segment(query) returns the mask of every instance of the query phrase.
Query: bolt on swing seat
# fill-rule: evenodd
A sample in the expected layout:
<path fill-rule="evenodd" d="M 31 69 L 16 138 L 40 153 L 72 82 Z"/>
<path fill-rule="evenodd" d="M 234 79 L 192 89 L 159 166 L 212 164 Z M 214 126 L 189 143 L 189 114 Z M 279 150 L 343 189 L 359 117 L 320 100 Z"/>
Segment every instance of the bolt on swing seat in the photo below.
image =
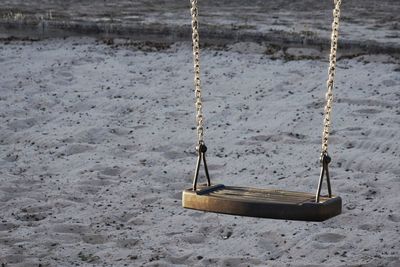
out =
<path fill-rule="evenodd" d="M 332 26 L 332 36 L 329 71 L 328 76 L 324 123 L 322 150 L 320 159 L 321 165 L 321 171 L 316 194 L 283 190 L 251 188 L 247 187 L 227 186 L 220 184 L 212 185 L 209 174 L 205 155 L 207 148 L 203 139 L 203 120 L 200 79 L 199 45 L 197 0 L 191 0 L 192 8 L 191 7 L 193 38 L 193 48 L 195 77 L 196 111 L 198 142 L 196 149 L 198 156 L 192 187 L 184 190 L 182 194 L 182 206 L 186 208 L 204 211 L 235 215 L 265 218 L 310 221 L 323 221 L 341 213 L 342 201 L 340 197 L 332 195 L 328 166 L 331 160 L 327 152 L 332 104 L 332 93 L 335 70 L 338 32 L 341 0 L 335 0 L 334 19 Z M 198 185 L 198 180 L 201 161 L 203 163 L 207 180 L 206 184 Z M 328 196 L 321 196 L 321 190 L 324 177 L 326 178 Z"/>

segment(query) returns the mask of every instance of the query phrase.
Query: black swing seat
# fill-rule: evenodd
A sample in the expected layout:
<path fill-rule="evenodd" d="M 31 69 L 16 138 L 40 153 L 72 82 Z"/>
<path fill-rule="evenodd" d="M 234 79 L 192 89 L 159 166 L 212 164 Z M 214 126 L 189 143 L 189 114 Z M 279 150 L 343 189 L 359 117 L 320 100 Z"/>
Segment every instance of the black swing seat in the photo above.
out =
<path fill-rule="evenodd" d="M 214 186 L 198 185 L 197 190 L 189 189 L 185 189 L 182 194 L 182 204 L 184 208 L 235 215 L 266 218 L 292 220 L 313 221 L 323 221 L 340 214 L 341 212 L 342 201 L 340 197 L 336 196 L 329 197 L 321 196 L 316 204 L 315 194 L 282 190 L 268 189 L 261 189 L 245 187 L 227 186 L 219 184 Z"/>

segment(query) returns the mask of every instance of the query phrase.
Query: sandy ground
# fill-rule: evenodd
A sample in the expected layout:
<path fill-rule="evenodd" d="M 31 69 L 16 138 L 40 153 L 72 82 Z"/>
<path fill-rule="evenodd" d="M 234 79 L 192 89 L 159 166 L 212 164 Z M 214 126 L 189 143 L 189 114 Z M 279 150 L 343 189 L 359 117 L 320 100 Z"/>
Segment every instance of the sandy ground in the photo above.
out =
<path fill-rule="evenodd" d="M 58 37 L 80 34 L 95 36 L 115 36 L 147 40 L 154 39 L 164 41 L 185 41 L 190 38 L 189 27 L 190 23 L 189 0 L 134 0 L 121 0 L 115 1 L 91 0 L 2 0 L 0 7 L 0 36 L 39 37 L 43 36 Z M 275 1 L 271 0 L 255 1 L 231 0 L 199 0 L 199 6 L 201 41 L 229 43 L 233 41 L 255 41 L 266 40 L 281 45 L 287 45 L 284 40 L 300 45 L 313 43 L 317 47 L 327 45 L 331 30 L 333 0 L 304 0 L 300 1 L 284 0 Z M 346 0 L 342 2 L 340 41 L 351 48 L 376 53 L 383 49 L 386 53 L 400 53 L 400 6 L 398 0 Z"/>
<path fill-rule="evenodd" d="M 6 266 L 372 266 L 400 266 L 400 166 L 400 92 L 399 58 L 369 55 L 341 58 L 338 63 L 332 135 L 330 150 L 333 161 L 331 168 L 333 191 L 344 199 L 343 214 L 322 223 L 259 219 L 199 212 L 181 208 L 181 190 L 190 186 L 195 160 L 194 101 L 190 44 L 177 44 L 152 52 L 150 47 L 125 46 L 111 47 L 90 39 L 63 39 L 35 42 L 17 42 L 1 43 L 0 50 L 0 262 Z M 202 52 L 203 79 L 208 157 L 213 181 L 239 185 L 280 188 L 315 192 L 319 171 L 318 163 L 327 62 L 308 50 L 273 51 L 271 55 L 266 55 L 263 47 L 253 44 L 237 44 L 224 49 L 210 48 Z"/>

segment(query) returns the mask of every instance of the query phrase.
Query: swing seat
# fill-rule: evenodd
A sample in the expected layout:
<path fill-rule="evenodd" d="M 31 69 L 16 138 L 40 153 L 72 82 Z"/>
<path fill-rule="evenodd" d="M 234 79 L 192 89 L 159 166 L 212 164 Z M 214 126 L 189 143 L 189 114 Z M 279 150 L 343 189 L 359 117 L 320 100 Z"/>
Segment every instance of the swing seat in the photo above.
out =
<path fill-rule="evenodd" d="M 235 215 L 266 218 L 290 220 L 315 221 L 323 221 L 340 214 L 341 212 L 342 201 L 340 197 L 336 196 L 328 197 L 320 196 L 319 203 L 316 203 L 315 194 L 282 190 L 268 189 L 261 189 L 245 187 L 227 186 L 220 184 L 212 186 L 199 185 L 195 191 L 192 188 L 184 190 L 182 196 L 182 204 L 184 208 Z"/>

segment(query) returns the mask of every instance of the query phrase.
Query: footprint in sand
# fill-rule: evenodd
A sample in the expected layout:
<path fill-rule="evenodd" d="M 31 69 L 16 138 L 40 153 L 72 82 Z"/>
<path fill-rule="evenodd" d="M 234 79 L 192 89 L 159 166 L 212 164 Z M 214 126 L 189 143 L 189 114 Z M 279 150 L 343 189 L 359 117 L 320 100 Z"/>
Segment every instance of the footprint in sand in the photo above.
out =
<path fill-rule="evenodd" d="M 75 138 L 77 142 L 81 143 L 94 144 L 99 144 L 104 142 L 109 138 L 111 138 L 111 134 L 107 129 L 99 128 L 89 128 L 91 129 L 86 129 L 83 131 L 76 133 L 74 137 Z"/>
<path fill-rule="evenodd" d="M 358 171 L 378 172 L 387 171 L 394 173 L 398 172 L 398 162 L 393 155 L 397 155 L 400 148 L 398 144 L 393 144 L 392 140 L 397 140 L 400 136 L 396 130 L 392 129 L 363 129 L 356 135 L 360 137 L 362 133 L 366 138 L 359 139 L 347 140 L 344 144 L 348 150 L 349 148 L 354 152 L 349 154 L 348 160 L 344 163 L 343 168 Z M 386 154 L 388 158 L 387 160 L 375 161 L 375 157 L 380 158 Z M 365 157 L 360 157 L 360 155 L 368 155 Z M 374 161 L 371 165 L 371 157 Z M 346 129 L 347 132 L 349 129 Z"/>
<path fill-rule="evenodd" d="M 249 266 L 254 266 L 258 265 L 263 264 L 263 262 L 257 259 L 254 259 L 241 257 L 234 258 L 236 257 L 229 258 L 231 257 L 226 257 L 228 258 L 223 259 L 220 266 L 237 266 L 239 267 L 244 266 L 242 267 Z"/>
<path fill-rule="evenodd" d="M 17 220 L 24 221 L 31 221 L 29 222 L 35 221 L 39 221 L 43 220 L 47 218 L 47 215 L 43 213 L 35 213 L 31 214 L 27 213 L 26 214 L 22 213 L 23 214 L 16 214 L 15 217 Z"/>
<path fill-rule="evenodd" d="M 168 253 L 166 256 L 166 261 L 171 263 L 175 266 L 176 265 L 182 265 L 187 264 L 187 263 L 189 259 L 193 254 L 193 252 L 189 252 L 183 255 L 173 255 L 176 253 Z"/>
<path fill-rule="evenodd" d="M 393 102 L 387 102 L 379 100 L 363 99 L 344 98 L 340 98 L 337 102 L 341 103 L 345 103 L 351 105 L 361 106 L 365 106 L 369 108 L 374 106 L 375 107 L 391 108 L 395 107 L 395 103 Z"/>
<path fill-rule="evenodd" d="M 95 57 L 91 56 L 86 56 L 88 57 L 77 58 L 72 60 L 71 63 L 71 64 L 75 66 L 88 65 L 92 64 L 93 65 L 101 63 L 105 61 L 105 59 L 104 58 L 99 56 Z"/>
<path fill-rule="evenodd" d="M 359 109 L 354 111 L 355 114 L 368 115 L 369 115 L 380 113 L 384 111 L 382 110 L 381 110 L 370 108 L 365 108 L 363 109 Z"/>
<path fill-rule="evenodd" d="M 160 200 L 160 198 L 158 197 L 150 197 L 148 198 L 143 198 L 145 199 L 141 200 L 141 204 L 145 205 L 149 205 L 155 202 Z"/>
<path fill-rule="evenodd" d="M 63 151 L 59 153 L 62 154 L 66 156 L 70 156 L 73 155 L 87 152 L 91 151 L 95 149 L 93 146 L 86 144 L 81 144 L 77 143 L 79 144 L 71 144 L 67 146 Z"/>
<path fill-rule="evenodd" d="M 323 243 L 337 243 L 345 239 L 345 236 L 343 235 L 338 234 L 334 233 L 325 233 L 317 235 L 314 239 L 315 241 Z"/>
<path fill-rule="evenodd" d="M 198 233 L 193 233 L 195 234 L 188 234 L 182 237 L 182 239 L 186 242 L 190 244 L 197 244 L 204 243 L 206 240 L 206 235 Z"/>
<path fill-rule="evenodd" d="M 13 154 L 15 153 L 11 152 L 7 154 L 3 159 L 4 161 L 11 162 L 16 162 L 18 160 L 19 156 L 18 154 Z"/>
<path fill-rule="evenodd" d="M 18 264 L 18 266 L 28 266 L 26 265 L 20 265 L 25 259 L 25 257 L 20 254 L 8 254 L 10 255 L 5 255 L 3 258 L 1 254 L 0 257 L 0 262 L 2 267 L 4 266 L 5 267 L 10 266 L 7 264 Z M 2 263 L 5 262 L 4 264 Z"/>
<path fill-rule="evenodd" d="M 130 220 L 129 219 L 128 224 L 133 225 L 143 225 L 147 224 L 146 220 L 145 220 L 142 218 L 134 218 Z"/>
<path fill-rule="evenodd" d="M 57 85 L 65 86 L 72 85 L 75 79 L 70 69 L 65 69 L 67 70 L 62 70 L 58 72 L 54 75 L 53 76 L 54 83 Z"/>
<path fill-rule="evenodd" d="M 103 179 L 93 179 L 91 178 L 87 180 L 82 180 L 82 181 L 76 188 L 80 191 L 85 193 L 86 194 L 95 194 L 99 192 L 102 188 L 110 185 L 114 183 L 114 182 L 109 179 L 104 179 L 104 176 Z"/>
<path fill-rule="evenodd" d="M 8 231 L 13 229 L 18 228 L 18 225 L 17 225 L 10 223 L 1 223 L 0 226 L 0 232 L 3 231 Z"/>
<path fill-rule="evenodd" d="M 79 184 L 83 187 L 91 188 L 92 187 L 102 187 L 107 186 L 113 184 L 113 182 L 108 179 L 94 179 L 90 178 L 92 179 L 84 180 Z"/>
<path fill-rule="evenodd" d="M 382 84 L 387 87 L 392 87 L 397 85 L 396 81 L 392 80 L 384 80 L 383 79 Z"/>
<path fill-rule="evenodd" d="M 380 232 L 382 229 L 382 225 L 372 224 L 363 224 L 358 227 L 359 229 L 371 232 Z"/>
<path fill-rule="evenodd" d="M 280 136 L 268 135 L 256 135 L 258 136 L 254 136 L 249 139 L 260 142 L 266 142 L 270 141 L 274 142 L 279 141 L 282 139 Z"/>
<path fill-rule="evenodd" d="M 100 174 L 110 176 L 118 176 L 122 171 L 122 169 L 118 166 L 114 166 L 112 167 L 107 167 L 100 171 Z"/>
<path fill-rule="evenodd" d="M 388 217 L 389 221 L 396 222 L 396 223 L 400 222 L 400 217 L 399 215 L 392 214 L 388 215 Z"/>
<path fill-rule="evenodd" d="M 173 159 L 171 160 L 184 158 L 187 157 L 191 156 L 183 152 L 169 151 L 163 153 L 163 157 L 167 159 Z"/>
<path fill-rule="evenodd" d="M 138 245 L 140 241 L 139 239 L 124 239 L 122 240 L 118 240 L 117 242 L 117 246 L 121 248 L 132 248 Z"/>
<path fill-rule="evenodd" d="M 8 124 L 8 127 L 15 131 L 17 131 L 27 129 L 32 127 L 38 122 L 33 118 L 28 118 L 26 119 L 16 119 L 12 121 Z"/>
<path fill-rule="evenodd" d="M 261 251 L 265 251 L 270 259 L 278 258 L 279 257 L 284 253 L 282 249 L 284 245 L 284 237 L 281 235 L 275 232 L 271 231 L 269 231 L 265 232 L 259 233 L 259 239 L 257 243 L 257 249 Z"/>
<path fill-rule="evenodd" d="M 83 236 L 82 239 L 85 243 L 92 244 L 104 244 L 106 240 L 106 238 L 104 236 L 96 234 L 87 234 Z"/>
<path fill-rule="evenodd" d="M 59 233 L 60 233 L 81 234 L 89 232 L 90 230 L 88 226 L 80 224 L 58 224 L 53 227 L 54 232 Z"/>
<path fill-rule="evenodd" d="M 40 221 L 45 219 L 49 216 L 48 215 L 52 214 L 51 209 L 53 209 L 49 206 L 30 206 L 23 208 L 18 212 L 14 215 L 17 220 L 23 221 L 27 221 L 31 222 L 36 221 Z"/>

